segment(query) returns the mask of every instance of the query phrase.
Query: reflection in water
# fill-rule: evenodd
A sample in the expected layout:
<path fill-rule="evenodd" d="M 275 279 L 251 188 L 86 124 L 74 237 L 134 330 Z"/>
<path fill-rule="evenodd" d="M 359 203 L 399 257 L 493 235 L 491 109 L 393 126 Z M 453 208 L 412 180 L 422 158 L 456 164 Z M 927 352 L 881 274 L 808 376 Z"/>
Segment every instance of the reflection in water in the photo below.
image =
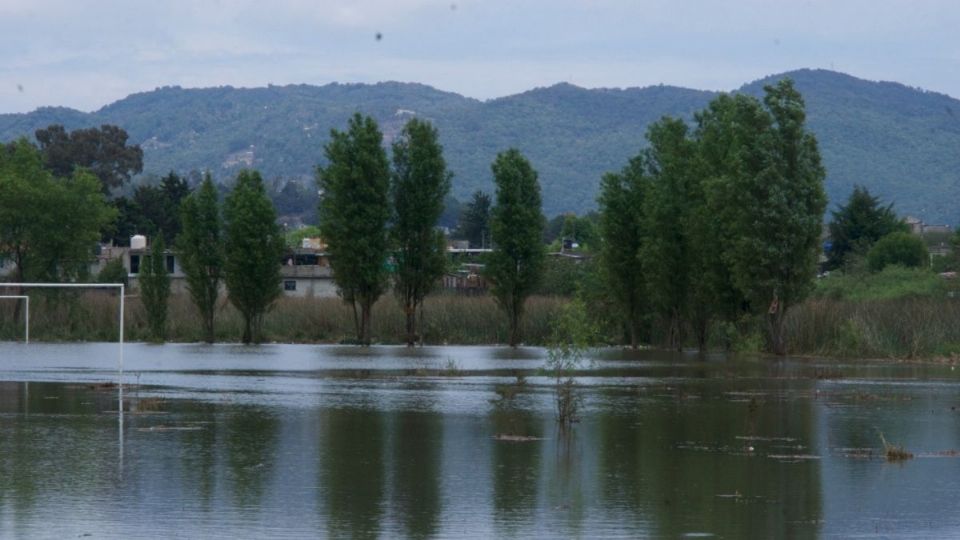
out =
<path fill-rule="evenodd" d="M 136 406 L 124 416 L 123 455 L 119 455 L 115 388 L 58 382 L 0 382 L 0 538 L 101 536 L 144 539 L 172 535 L 209 538 L 276 537 L 666 537 L 705 534 L 728 538 L 799 538 L 913 534 L 930 537 L 957 537 L 960 530 L 960 503 L 955 496 L 960 459 L 934 452 L 960 448 L 958 377 L 947 369 L 831 365 L 828 380 L 817 376 L 819 368 L 803 361 L 701 362 L 680 356 L 668 362 L 645 353 L 610 354 L 581 378 L 585 400 L 583 419 L 567 438 L 558 435 L 549 380 L 530 374 L 523 388 L 516 386 L 510 367 L 502 349 L 474 359 L 440 352 L 389 359 L 389 376 L 376 372 L 382 348 L 350 359 L 348 350 L 334 349 L 341 374 L 305 372 L 306 360 L 270 353 L 266 362 L 295 362 L 298 372 L 268 370 L 251 364 L 256 349 L 245 348 L 240 370 L 162 373 L 154 376 L 190 384 L 141 387 L 130 399 Z M 899 466 L 848 454 L 850 449 L 877 449 L 879 431 L 919 456 Z M 423 358 L 455 357 L 466 369 L 457 377 L 399 376 Z M 173 348 L 165 350 L 209 355 L 212 348 Z M 45 377 L 72 377 L 48 368 Z M 172 358 L 172 364 L 190 364 L 190 358 Z"/>
<path fill-rule="evenodd" d="M 327 533 L 333 537 L 376 538 L 379 533 L 385 484 L 384 464 L 385 422 L 382 414 L 373 414 L 363 409 L 328 409 L 321 415 L 319 431 L 321 435 L 320 486 L 327 507 L 320 512 L 327 517 Z"/>
<path fill-rule="evenodd" d="M 495 519 L 499 536 L 511 536 L 517 534 L 521 528 L 529 527 L 534 517 L 539 485 L 540 460 L 543 444 L 541 440 L 520 442 L 508 441 L 492 441 L 493 505 L 496 515 Z M 490 414 L 493 433 L 538 438 L 543 438 L 542 418 L 527 410 L 519 410 L 510 404 L 494 406 Z"/>
<path fill-rule="evenodd" d="M 440 477 L 442 466 L 443 418 L 438 413 L 402 411 L 391 414 L 393 447 L 391 463 L 392 472 L 391 485 L 392 498 L 390 507 L 403 523 L 403 536 L 410 538 L 428 538 L 436 536 L 441 509 Z M 417 409 L 426 408 L 425 404 Z"/>

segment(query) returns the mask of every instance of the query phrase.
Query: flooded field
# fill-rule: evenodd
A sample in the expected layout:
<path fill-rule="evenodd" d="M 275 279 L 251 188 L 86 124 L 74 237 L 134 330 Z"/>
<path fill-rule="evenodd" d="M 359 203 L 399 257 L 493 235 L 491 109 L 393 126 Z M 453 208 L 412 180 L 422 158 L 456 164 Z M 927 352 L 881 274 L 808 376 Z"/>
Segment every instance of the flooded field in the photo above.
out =
<path fill-rule="evenodd" d="M 582 419 L 567 436 L 557 432 L 551 380 L 539 374 L 546 351 L 487 347 L 438 347 L 410 350 L 401 347 L 126 345 L 124 414 L 119 413 L 116 381 L 117 344 L 0 344 L 0 538 L 115 538 L 490 537 L 943 538 L 960 536 L 960 373 L 950 366 L 838 361 L 706 358 L 658 352 L 600 351 L 578 376 L 583 398 Z M 885 458 L 882 439 L 913 454 L 912 459 L 890 462 Z"/>

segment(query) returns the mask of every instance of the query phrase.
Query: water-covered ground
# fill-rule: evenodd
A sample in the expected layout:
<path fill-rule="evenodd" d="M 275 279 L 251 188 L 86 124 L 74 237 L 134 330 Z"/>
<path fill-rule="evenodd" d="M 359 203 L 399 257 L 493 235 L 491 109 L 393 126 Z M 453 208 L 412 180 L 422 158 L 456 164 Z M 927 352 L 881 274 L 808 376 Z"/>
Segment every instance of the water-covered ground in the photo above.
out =
<path fill-rule="evenodd" d="M 960 374 L 948 366 L 786 359 L 732 360 L 655 352 L 600 351 L 581 371 L 582 419 L 567 436 L 558 433 L 551 381 L 537 372 L 546 359 L 544 350 L 485 347 L 435 347 L 411 350 L 402 347 L 126 345 L 123 416 L 118 411 L 117 378 L 117 344 L 0 344 L 0 538 L 92 538 L 431 537 L 713 537 L 724 538 L 887 537 L 960 538 Z M 901 444 L 916 457 L 894 464 L 881 456 L 881 433 L 890 444 Z"/>

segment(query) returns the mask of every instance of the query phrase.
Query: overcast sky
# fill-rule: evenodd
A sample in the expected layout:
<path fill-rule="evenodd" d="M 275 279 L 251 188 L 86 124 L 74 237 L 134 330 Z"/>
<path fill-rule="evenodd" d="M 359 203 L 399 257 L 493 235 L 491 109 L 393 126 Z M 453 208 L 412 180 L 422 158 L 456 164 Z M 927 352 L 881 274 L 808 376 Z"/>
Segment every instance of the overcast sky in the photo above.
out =
<path fill-rule="evenodd" d="M 21 112 L 52 104 L 92 111 L 132 93 L 167 85 L 190 87 L 343 82 L 412 81 L 482 99 L 506 95 L 563 81 L 586 87 L 632 87 L 662 83 L 711 90 L 729 90 L 767 75 L 804 67 L 833 69 L 872 80 L 891 80 L 960 97 L 960 3 L 953 0 L 689 0 L 349 0 L 337 1 L 315 0 L 0 0 L 0 112 Z"/>

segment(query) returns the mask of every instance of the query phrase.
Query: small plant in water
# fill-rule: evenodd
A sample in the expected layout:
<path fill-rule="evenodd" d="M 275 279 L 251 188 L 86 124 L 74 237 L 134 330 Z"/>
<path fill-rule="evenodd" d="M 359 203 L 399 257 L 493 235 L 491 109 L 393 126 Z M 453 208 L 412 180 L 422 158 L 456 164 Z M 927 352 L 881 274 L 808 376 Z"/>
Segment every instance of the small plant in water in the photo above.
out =
<path fill-rule="evenodd" d="M 899 462 L 914 458 L 913 454 L 907 451 L 904 447 L 891 444 L 887 442 L 882 432 L 878 431 L 884 448 L 884 455 L 887 461 L 892 462 Z"/>
<path fill-rule="evenodd" d="M 579 420 L 579 415 L 582 404 L 582 397 L 578 391 L 578 385 L 574 375 L 575 370 L 583 366 L 585 352 L 594 344 L 597 333 L 589 320 L 583 303 L 579 300 L 575 300 L 564 307 L 560 315 L 555 321 L 548 351 L 548 357 L 544 371 L 555 380 L 556 417 L 562 431 L 566 430 Z"/>
<path fill-rule="evenodd" d="M 462 370 L 459 364 L 455 359 L 448 357 L 444 366 L 440 373 L 444 376 L 455 377 L 461 375 Z"/>

